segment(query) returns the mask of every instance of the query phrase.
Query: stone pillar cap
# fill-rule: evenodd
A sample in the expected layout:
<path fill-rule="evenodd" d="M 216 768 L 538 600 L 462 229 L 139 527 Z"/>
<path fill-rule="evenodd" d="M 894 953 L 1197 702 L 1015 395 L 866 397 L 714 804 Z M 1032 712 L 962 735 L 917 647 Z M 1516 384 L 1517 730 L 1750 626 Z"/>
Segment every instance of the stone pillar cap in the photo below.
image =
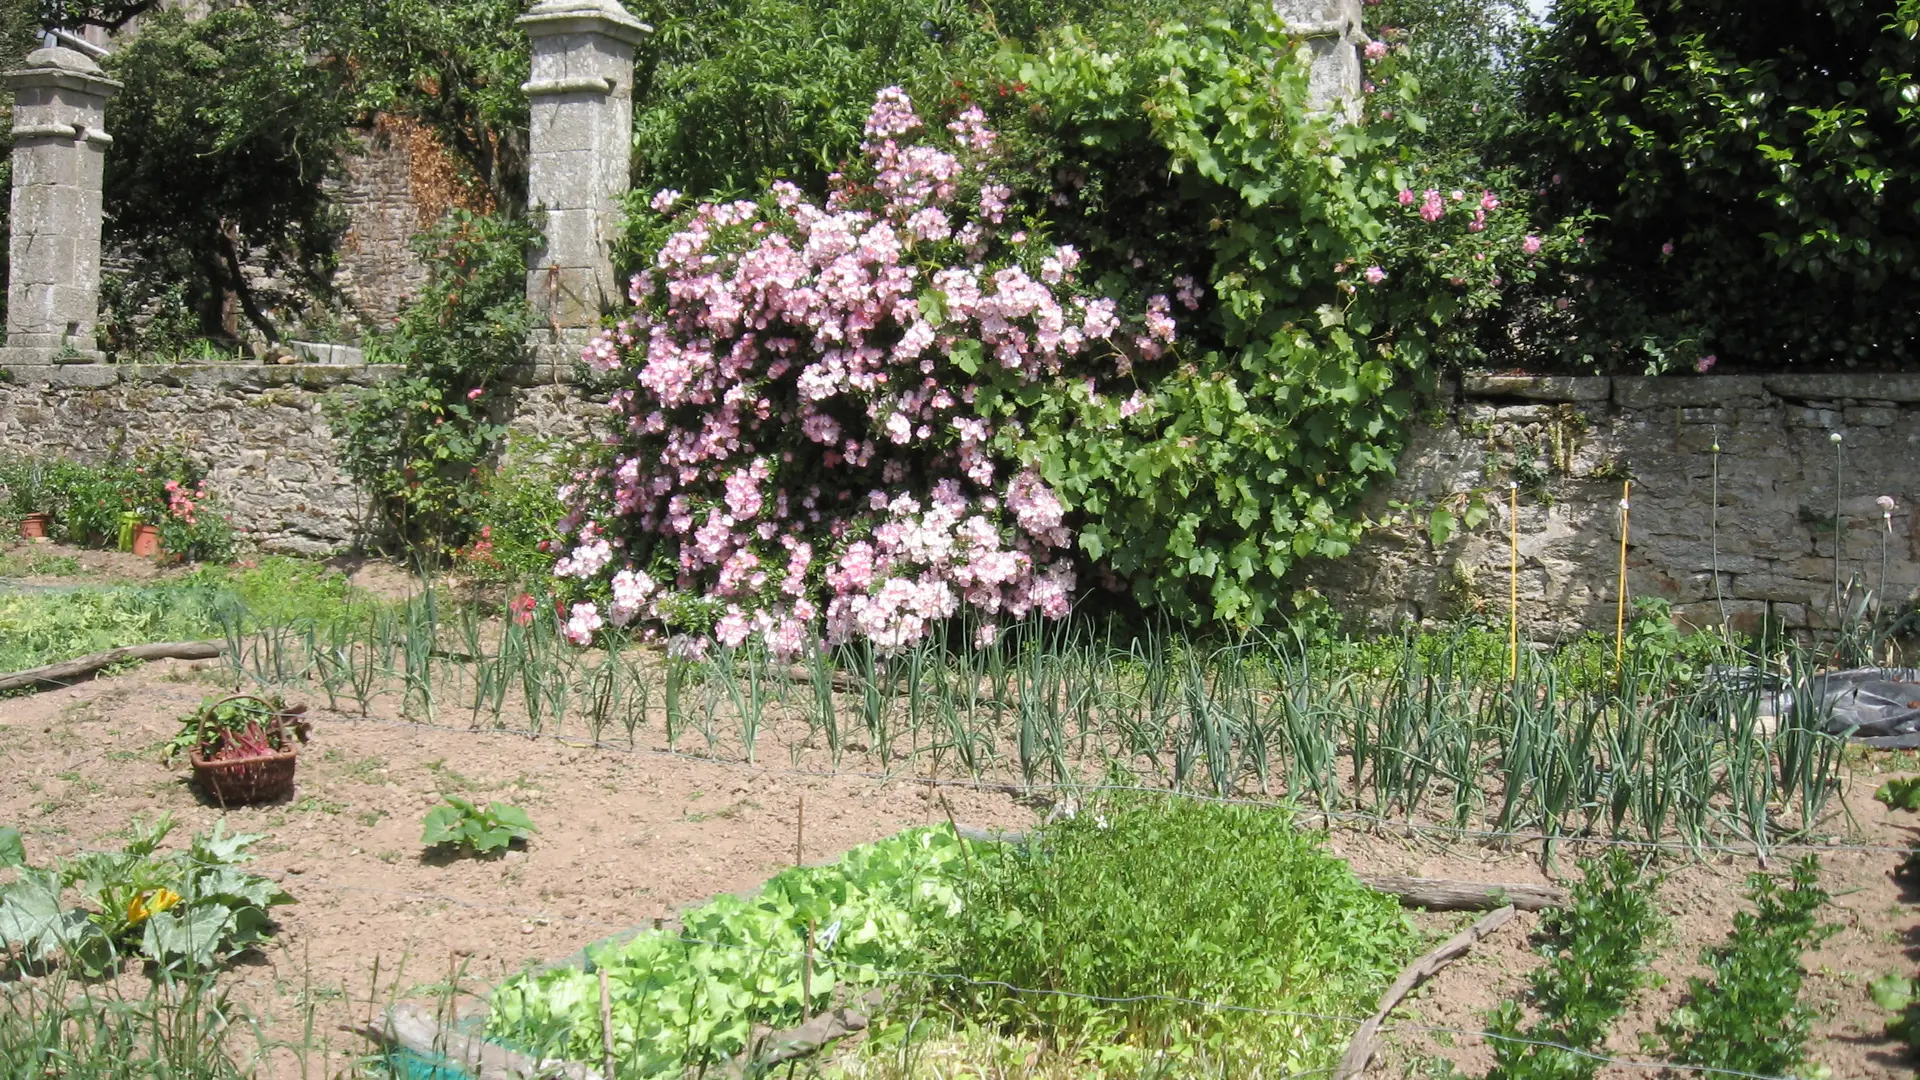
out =
<path fill-rule="evenodd" d="M 6 84 L 14 89 L 50 85 L 109 94 L 121 87 L 122 83 L 108 77 L 93 59 L 75 50 L 63 47 L 43 47 L 25 56 L 25 66 L 5 73 Z"/>
<path fill-rule="evenodd" d="M 626 11 L 617 0 L 540 0 L 529 12 L 515 20 L 532 37 L 584 32 L 598 33 L 635 45 L 653 29 Z"/>

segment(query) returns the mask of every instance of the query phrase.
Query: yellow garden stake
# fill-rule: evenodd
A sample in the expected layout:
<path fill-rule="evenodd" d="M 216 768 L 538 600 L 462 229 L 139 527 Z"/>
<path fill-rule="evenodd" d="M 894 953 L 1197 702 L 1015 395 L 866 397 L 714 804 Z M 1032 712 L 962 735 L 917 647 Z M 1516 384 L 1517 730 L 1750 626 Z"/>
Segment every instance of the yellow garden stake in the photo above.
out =
<path fill-rule="evenodd" d="M 1627 581 L 1626 577 L 1631 480 L 1623 481 L 1623 494 L 1620 503 L 1621 516 L 1619 560 L 1619 579 L 1616 620 L 1616 661 L 1615 668 L 1616 680 L 1620 677 L 1623 668 L 1624 616 L 1627 592 Z"/>
<path fill-rule="evenodd" d="M 1510 680 L 1517 682 L 1518 659 L 1517 596 L 1517 482 L 1510 481 L 1510 632 L 1509 636 Z"/>

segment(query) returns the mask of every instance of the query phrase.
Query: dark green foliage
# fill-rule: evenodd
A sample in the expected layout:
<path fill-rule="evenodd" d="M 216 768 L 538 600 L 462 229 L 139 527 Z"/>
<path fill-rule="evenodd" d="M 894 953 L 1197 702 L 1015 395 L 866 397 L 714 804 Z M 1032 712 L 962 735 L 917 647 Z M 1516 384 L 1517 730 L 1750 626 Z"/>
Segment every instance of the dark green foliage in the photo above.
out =
<path fill-rule="evenodd" d="M 1047 827 L 1026 845 L 976 848 L 959 921 L 934 944 L 941 970 L 976 981 L 931 983 L 967 1017 L 979 1017 L 1117 1062 L 1128 1055 L 1142 1063 L 1161 1050 L 1183 1058 L 1205 1050 L 1218 1062 L 1267 1060 L 1276 1073 L 1328 1065 L 1349 1032 L 1225 1009 L 1196 1009 L 1155 995 L 1221 1004 L 1344 1015 L 1363 1012 L 1417 942 L 1394 899 L 1361 886 L 1346 863 L 1326 852 L 1318 835 L 1297 831 L 1287 814 L 1260 808 L 1149 796 L 1107 800 Z M 1108 1005 L 1066 995 L 1136 998 Z M 1002 992 L 992 982 L 1060 994 Z"/>
<path fill-rule="evenodd" d="M 1488 1074 L 1489 1080 L 1591 1080 L 1603 1063 L 1597 1056 L 1611 1027 L 1636 992 L 1652 983 L 1653 933 L 1661 920 L 1653 904 L 1653 883 L 1627 854 L 1617 848 L 1602 859 L 1581 861 L 1582 880 L 1573 886 L 1568 906 L 1550 912 L 1545 921 L 1547 963 L 1532 971 L 1529 996 L 1540 1018 L 1527 1026 L 1520 1003 L 1509 1001 L 1496 1010 L 1489 1022 L 1496 1065 Z"/>
<path fill-rule="evenodd" d="M 321 188 L 348 143 L 348 84 L 343 68 L 308 62 L 315 31 L 295 5 L 268 3 L 224 6 L 191 21 L 180 11 L 153 11 L 142 20 L 140 32 L 107 60 L 108 72 L 126 84 L 110 105 L 115 145 L 106 160 L 104 242 L 133 262 L 131 307 L 178 284 L 205 334 L 236 336 L 242 318 L 272 339 L 278 332 L 271 308 L 284 297 L 256 293 L 240 270 L 247 262 L 300 287 L 324 294 L 340 222 Z"/>
<path fill-rule="evenodd" d="M 1401 140 L 1425 163 L 1451 163 L 1457 167 L 1493 169 L 1505 165 L 1504 143 L 1520 120 L 1522 105 L 1520 58 L 1524 55 L 1531 18 L 1521 0 L 1384 0 L 1367 11 L 1368 34 L 1398 50 L 1398 76 L 1414 80 L 1407 106 L 1424 118 L 1424 130 L 1404 132 Z"/>
<path fill-rule="evenodd" d="M 530 49 L 526 32 L 513 21 L 532 5 L 525 0 L 310 0 L 311 18 L 326 30 L 329 57 L 353 71 L 355 108 L 367 112 L 394 112 L 428 124 L 470 179 L 482 185 L 496 208 L 513 211 L 525 208 L 528 101 L 520 88 L 529 71 Z"/>
<path fill-rule="evenodd" d="M 1806 1064 L 1805 1048 L 1812 1013 L 1798 998 L 1804 975 L 1799 961 L 1802 953 L 1839 928 L 1818 923 L 1818 913 L 1830 897 L 1817 883 L 1820 862 L 1810 854 L 1793 865 L 1789 886 L 1783 889 L 1779 876 L 1751 874 L 1747 896 L 1757 910 L 1736 912 L 1727 942 L 1701 956 L 1712 972 L 1711 978 L 1689 978 L 1689 1002 L 1658 1026 L 1668 1059 L 1679 1063 L 1774 1076 L 1793 1075 Z"/>
<path fill-rule="evenodd" d="M 518 842 L 523 843 L 536 830 L 525 810 L 496 800 L 483 808 L 470 801 L 449 795 L 444 803 L 429 810 L 424 820 L 422 843 L 431 846 L 445 845 L 477 854 L 486 854 Z"/>
<path fill-rule="evenodd" d="M 1111 40 L 1119 47 L 1145 36 L 1151 23 L 1191 9 L 1177 0 L 1054 0 L 990 0 L 973 5 L 947 0 L 659 0 L 633 9 L 657 29 L 642 53 L 635 88 L 635 188 L 646 193 L 665 186 L 692 192 L 743 192 L 780 177 L 817 191 L 829 174 L 856 152 L 875 91 L 898 84 L 923 103 L 959 96 L 954 79 L 976 87 L 1002 43 L 1029 43 L 1043 30 L 1072 21 L 1120 28 Z"/>
<path fill-rule="evenodd" d="M 1557 207 L 1598 211 L 1591 296 L 1581 301 L 1587 357 L 1603 366 L 1672 366 L 1707 352 L 1752 367 L 1912 364 L 1920 344 L 1920 213 L 1920 4 L 1912 0 L 1796 0 L 1758 5 L 1725 0 L 1561 0 L 1529 59 L 1527 141 Z"/>
<path fill-rule="evenodd" d="M 524 294 L 525 252 L 537 233 L 528 219 L 481 215 L 455 210 L 417 244 L 430 272 L 426 285 L 399 317 L 395 327 L 368 342 L 368 361 L 405 365 L 405 373 L 335 400 L 334 422 L 347 472 L 370 494 L 378 519 L 399 541 L 435 552 L 463 544 L 480 528 L 477 516 L 485 500 L 483 478 L 492 466 L 505 426 L 498 421 L 508 370 L 525 359 L 525 336 L 533 318 Z"/>

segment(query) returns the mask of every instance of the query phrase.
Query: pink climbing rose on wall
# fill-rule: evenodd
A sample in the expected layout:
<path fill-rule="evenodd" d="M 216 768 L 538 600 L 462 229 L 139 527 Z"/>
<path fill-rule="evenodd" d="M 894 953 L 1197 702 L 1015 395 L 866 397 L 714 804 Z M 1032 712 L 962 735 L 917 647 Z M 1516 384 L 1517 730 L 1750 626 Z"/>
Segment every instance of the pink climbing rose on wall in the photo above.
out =
<path fill-rule="evenodd" d="M 1136 316 L 1083 285 L 1080 252 L 1018 230 L 1014 189 L 1003 180 L 995 135 L 978 107 L 965 109 L 938 133 L 926 125 L 902 90 L 880 92 L 866 124 L 861 164 L 833 177 L 823 202 L 779 181 L 760 199 L 695 205 L 629 290 L 636 309 L 583 350 L 588 365 L 625 376 L 612 401 L 619 420 L 611 459 L 564 489 L 566 550 L 554 571 L 594 598 L 573 607 L 565 631 L 578 642 L 601 628 L 652 620 L 691 622 L 686 611 L 703 611 L 716 639 L 732 648 L 757 640 L 777 656 L 792 656 L 821 634 L 832 643 L 864 638 L 889 651 L 913 645 L 946 620 L 963 614 L 984 644 L 1005 620 L 1066 615 L 1078 581 L 1068 552 L 1075 539 L 1059 496 L 1021 454 L 1021 396 L 1036 388 L 1124 399 L 1122 421 L 1151 412 L 1131 371 L 1168 353 L 1178 335 L 1168 296 L 1151 296 Z M 1196 308 L 1202 287 L 1182 278 L 1177 299 Z M 678 193 L 662 192 L 652 203 L 662 213 L 679 205 Z"/>

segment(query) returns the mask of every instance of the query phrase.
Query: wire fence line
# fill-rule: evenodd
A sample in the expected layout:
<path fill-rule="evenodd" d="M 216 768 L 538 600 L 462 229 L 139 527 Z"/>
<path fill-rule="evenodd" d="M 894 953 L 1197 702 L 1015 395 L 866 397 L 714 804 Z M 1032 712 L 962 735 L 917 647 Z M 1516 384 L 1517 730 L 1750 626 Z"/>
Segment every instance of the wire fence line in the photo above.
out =
<path fill-rule="evenodd" d="M 1308 1010 L 1288 1010 L 1165 994 L 1104 995 L 1050 988 L 1025 987 L 999 979 L 982 979 L 963 973 L 875 967 L 851 962 L 847 967 L 862 974 L 864 981 L 881 984 L 918 980 L 980 988 L 1025 997 L 1048 997 L 1104 1005 L 1160 1004 L 1199 1010 L 1294 1020 L 1307 1020 L 1353 1028 L 1354 1034 L 1370 1018 Z M 1450 1035 L 1534 1047 L 1568 1054 L 1607 1065 L 1646 1070 L 1669 1070 L 1750 1080 L 1798 1080 L 1712 1066 L 1622 1057 L 1513 1034 L 1453 1026 L 1388 1020 L 1379 1031 Z M 302 884 L 311 887 L 447 905 L 534 920 L 553 920 L 553 913 L 417 890 L 400 890 L 315 879 Z M 788 948 L 716 940 L 691 935 L 680 929 L 659 929 L 681 943 L 736 951 L 797 964 L 831 962 L 831 948 Z M 619 932 L 585 947 L 601 944 L 616 947 L 612 939 L 623 933 L 646 933 L 648 927 L 578 914 L 565 918 L 576 925 L 605 927 Z M 343 987 L 338 999 L 376 1008 L 392 1004 L 395 999 L 356 998 Z M 428 987 L 445 986 L 448 992 L 458 994 L 458 967 L 447 984 L 427 983 Z M 1289 1074 L 1296 1078 L 1332 1072 L 1331 1068 Z"/>
<path fill-rule="evenodd" d="M 1489 830 L 1388 817 L 1356 811 L 1326 809 L 1291 800 L 1220 795 L 1178 788 L 1098 783 L 1075 784 L 1035 783 L 927 776 L 849 769 L 820 770 L 741 761 L 672 749 L 574 741 L 555 732 L 491 727 L 476 728 L 339 713 L 334 720 L 347 723 L 475 735 L 501 735 L 553 741 L 569 748 L 657 758 L 757 774 L 814 780 L 853 779 L 910 787 L 964 790 L 1022 796 L 1047 795 L 1077 796 L 1092 793 L 1131 793 L 1212 803 L 1286 810 L 1298 818 L 1312 818 L 1496 843 L 1541 843 L 1611 847 L 1664 852 L 1720 854 L 1758 858 L 1781 852 L 1848 852 L 1906 856 L 1912 849 L 1906 846 L 1844 842 L 1788 841 L 1763 844 L 1731 844 L 1719 841 L 1651 840 L 1535 831 Z"/>

